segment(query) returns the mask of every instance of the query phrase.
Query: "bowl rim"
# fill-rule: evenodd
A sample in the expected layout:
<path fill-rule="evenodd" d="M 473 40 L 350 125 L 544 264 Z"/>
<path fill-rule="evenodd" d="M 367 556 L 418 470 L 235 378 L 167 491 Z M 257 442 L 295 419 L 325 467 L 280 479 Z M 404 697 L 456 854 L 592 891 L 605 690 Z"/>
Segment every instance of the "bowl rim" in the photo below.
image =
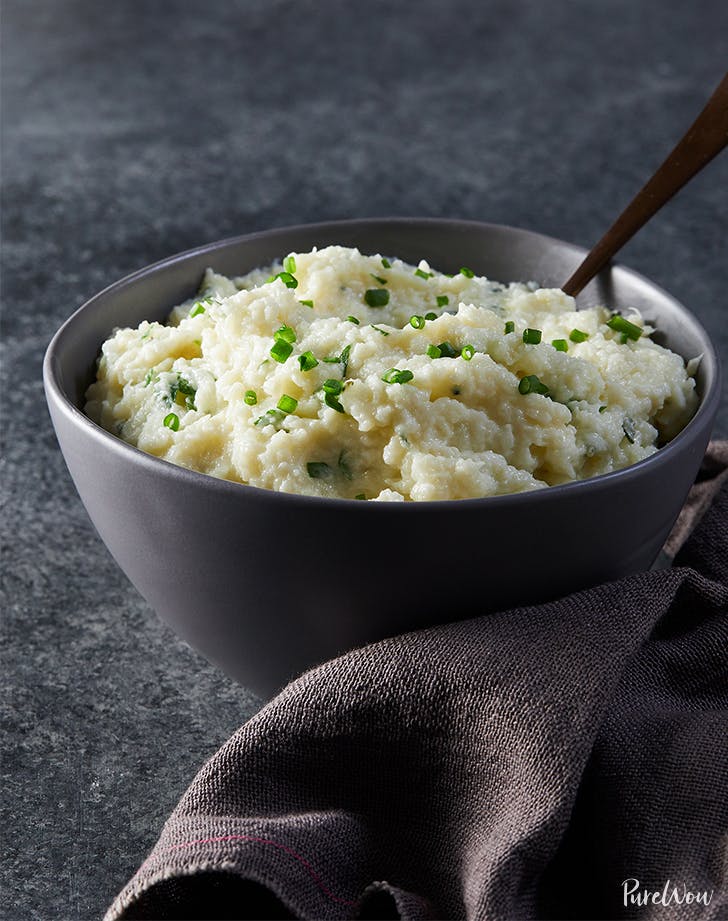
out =
<path fill-rule="evenodd" d="M 60 385 L 57 372 L 60 365 L 59 355 L 64 342 L 81 317 L 110 295 L 155 273 L 159 270 L 196 257 L 259 239 L 305 232 L 330 232 L 340 228 L 373 227 L 377 225 L 406 226 L 422 225 L 477 230 L 491 229 L 566 247 L 576 256 L 586 256 L 587 249 L 559 238 L 511 225 L 483 221 L 425 217 L 369 217 L 281 226 L 220 239 L 176 253 L 134 271 L 111 283 L 85 301 L 62 323 L 49 342 L 43 360 L 43 381 L 47 399 L 73 426 L 80 425 L 98 445 L 157 475 L 176 479 L 191 487 L 195 485 L 239 497 L 247 493 L 267 501 L 308 506 L 372 508 L 377 507 L 429 510 L 480 508 L 486 502 L 487 506 L 560 501 L 561 497 L 586 489 L 599 491 L 611 489 L 615 484 L 639 479 L 650 469 L 669 464 L 708 415 L 712 416 L 718 408 L 721 391 L 721 365 L 713 343 L 699 319 L 671 294 L 644 275 L 616 261 L 602 271 L 627 275 L 634 282 L 663 298 L 690 320 L 701 334 L 706 347 L 701 356 L 701 362 L 707 361 L 712 379 L 691 419 L 673 439 L 650 456 L 626 467 L 584 479 L 517 493 L 461 499 L 378 502 L 335 497 L 322 497 L 283 492 L 224 479 L 181 466 L 143 451 L 104 429 L 83 413 Z"/>

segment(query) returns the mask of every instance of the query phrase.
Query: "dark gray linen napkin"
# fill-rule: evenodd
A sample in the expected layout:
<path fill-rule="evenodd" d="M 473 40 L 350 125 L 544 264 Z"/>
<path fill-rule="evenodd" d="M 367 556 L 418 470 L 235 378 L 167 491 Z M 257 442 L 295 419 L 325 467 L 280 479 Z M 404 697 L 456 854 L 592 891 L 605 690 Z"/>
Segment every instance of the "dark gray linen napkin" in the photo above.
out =
<path fill-rule="evenodd" d="M 202 769 L 164 827 L 156 847 L 108 911 L 106 919 L 341 918 L 472 919 L 718 919 L 727 917 L 728 791 L 728 443 L 712 444 L 703 474 L 667 547 L 676 555 L 673 567 L 644 573 L 545 604 L 472 619 L 398 637 L 346 654 L 301 676 L 239 730 Z M 474 583 L 473 609 L 488 585 Z"/>

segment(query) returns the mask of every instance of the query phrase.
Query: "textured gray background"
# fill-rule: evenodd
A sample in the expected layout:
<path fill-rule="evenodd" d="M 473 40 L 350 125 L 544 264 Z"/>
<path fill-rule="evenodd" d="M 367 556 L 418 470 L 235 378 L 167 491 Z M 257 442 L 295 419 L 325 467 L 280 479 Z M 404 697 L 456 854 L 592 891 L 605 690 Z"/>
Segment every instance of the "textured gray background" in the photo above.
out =
<path fill-rule="evenodd" d="M 516 224 L 584 244 L 593 242 L 692 120 L 728 63 L 728 6 L 721 0 L 685 4 L 674 0 L 587 0 L 564 2 L 461 0 L 129 0 L 108 5 L 94 0 L 4 0 L 2 63 L 3 195 L 2 238 L 3 634 L 4 797 L 1 829 L 6 865 L 0 911 L 7 919 L 97 919 L 145 854 L 195 770 L 260 703 L 216 672 L 161 625 L 117 569 L 85 517 L 57 449 L 42 396 L 40 359 L 54 330 L 87 297 L 131 270 L 193 245 L 266 227 L 354 216 L 413 215 L 460 217 Z M 728 356 L 726 312 L 728 154 L 711 165 L 623 252 L 621 260 L 651 277 L 692 307 Z M 717 430 L 728 436 L 725 400 Z"/>

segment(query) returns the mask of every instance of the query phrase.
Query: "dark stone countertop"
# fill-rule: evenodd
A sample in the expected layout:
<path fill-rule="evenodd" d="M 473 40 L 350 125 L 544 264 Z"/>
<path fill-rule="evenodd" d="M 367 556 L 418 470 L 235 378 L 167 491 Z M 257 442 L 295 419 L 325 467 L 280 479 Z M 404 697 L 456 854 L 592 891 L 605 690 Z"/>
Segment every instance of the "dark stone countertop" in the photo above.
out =
<path fill-rule="evenodd" d="M 404 215 L 463 217 L 519 225 L 588 245 L 596 239 L 683 132 L 721 78 L 728 55 L 728 6 L 720 0 L 693 5 L 664 0 L 577 2 L 390 0 L 150 0 L 109 4 L 89 0 L 4 0 L 2 61 L 3 212 L 2 216 L 3 648 L 4 796 L 2 829 L 5 879 L 0 911 L 5 919 L 98 919 L 154 841 L 162 822 L 200 765 L 260 704 L 174 637 L 128 584 L 91 527 L 64 467 L 45 408 L 41 382 L 41 357 L 54 330 L 88 296 L 134 269 L 197 244 L 268 227 L 346 217 Z M 624 250 L 621 260 L 657 281 L 694 310 L 727 357 L 726 266 L 728 159 L 726 154 L 703 172 Z M 728 436 L 728 408 L 724 401 L 716 432 Z"/>

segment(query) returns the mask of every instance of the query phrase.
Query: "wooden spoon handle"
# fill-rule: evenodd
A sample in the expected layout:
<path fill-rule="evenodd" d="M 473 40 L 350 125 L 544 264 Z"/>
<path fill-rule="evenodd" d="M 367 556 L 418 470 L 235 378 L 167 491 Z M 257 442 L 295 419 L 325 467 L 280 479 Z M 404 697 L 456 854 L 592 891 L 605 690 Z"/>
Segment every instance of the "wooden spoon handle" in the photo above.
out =
<path fill-rule="evenodd" d="M 575 297 L 616 253 L 661 207 L 728 144 L 728 75 L 727 73 L 698 117 L 664 162 L 589 253 L 580 266 L 563 286 L 563 291 Z"/>

